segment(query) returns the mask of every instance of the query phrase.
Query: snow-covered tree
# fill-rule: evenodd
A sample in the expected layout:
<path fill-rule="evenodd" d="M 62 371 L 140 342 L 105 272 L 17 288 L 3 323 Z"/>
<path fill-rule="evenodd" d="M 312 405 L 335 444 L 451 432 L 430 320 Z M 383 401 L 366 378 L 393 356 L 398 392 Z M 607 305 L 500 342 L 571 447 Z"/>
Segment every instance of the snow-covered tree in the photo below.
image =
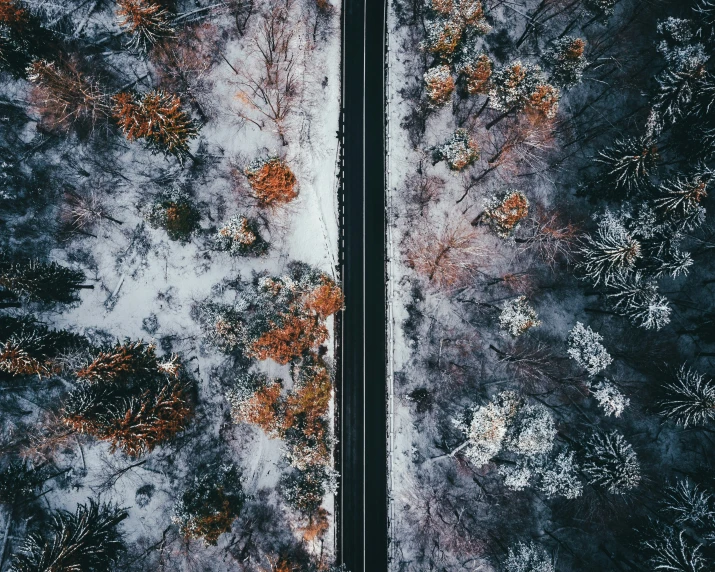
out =
<path fill-rule="evenodd" d="M 462 23 L 452 18 L 439 17 L 425 21 L 426 32 L 426 36 L 421 45 L 422 49 L 432 54 L 443 61 L 450 62 L 452 59 L 462 38 L 464 31 Z"/>
<path fill-rule="evenodd" d="M 261 207 L 274 207 L 286 204 L 296 198 L 298 194 L 296 177 L 285 161 L 274 155 L 269 155 L 256 158 L 243 170 L 248 180 L 251 192 Z"/>
<path fill-rule="evenodd" d="M 575 461 L 573 452 L 561 452 L 552 461 L 545 463 L 541 473 L 540 489 L 543 491 L 547 498 L 552 498 L 562 496 L 568 499 L 575 499 L 582 495 L 583 485 L 578 477 L 578 467 Z"/>
<path fill-rule="evenodd" d="M 489 196 L 484 199 L 484 210 L 481 216 L 489 225 L 497 235 L 503 238 L 509 238 L 518 228 L 521 222 L 528 216 L 529 210 L 529 202 L 525 195 L 520 191 L 512 189 L 506 190 Z"/>
<path fill-rule="evenodd" d="M 118 8 L 117 15 L 120 27 L 130 35 L 129 47 L 145 52 L 158 42 L 164 39 L 174 37 L 175 31 L 171 24 L 171 14 L 158 2 L 150 0 L 118 0 Z"/>
<path fill-rule="evenodd" d="M 497 469 L 498 473 L 504 480 L 504 486 L 511 490 L 518 491 L 524 490 L 528 487 L 533 476 L 533 471 L 530 465 L 522 461 L 518 461 L 514 464 L 507 464 L 499 465 Z"/>
<path fill-rule="evenodd" d="M 661 39 L 656 48 L 664 57 L 670 69 L 676 71 L 693 70 L 701 66 L 709 59 L 704 45 L 698 42 L 693 42 L 695 35 L 694 24 L 692 20 L 670 17 L 660 21 L 657 25 L 657 32 Z"/>
<path fill-rule="evenodd" d="M 549 556 L 544 549 L 534 542 L 525 543 L 519 542 L 509 548 L 507 557 L 504 564 L 504 568 L 505 572 L 554 572 L 554 567 Z"/>
<path fill-rule="evenodd" d="M 657 571 L 680 572 L 704 572 L 710 568 L 709 564 L 700 552 L 702 544 L 693 544 L 684 531 L 677 531 L 669 527 L 662 527 L 655 537 L 644 542 L 644 546 L 648 549 L 651 555 L 649 563 L 653 570 Z"/>
<path fill-rule="evenodd" d="M 640 471 L 640 464 L 631 446 L 620 433 L 614 431 L 610 433 L 595 433 L 586 441 L 583 467 L 583 471 L 587 476 L 590 484 L 606 489 L 609 493 L 622 495 L 638 486 L 641 478 Z"/>
<path fill-rule="evenodd" d="M 425 82 L 428 100 L 432 107 L 441 107 L 449 102 L 455 85 L 449 65 L 438 65 L 427 70 L 423 77 Z"/>
<path fill-rule="evenodd" d="M 525 296 L 521 296 L 505 302 L 499 317 L 500 327 L 511 335 L 515 337 L 519 336 L 531 328 L 540 325 L 536 311 L 531 306 Z"/>
<path fill-rule="evenodd" d="M 192 384 L 181 371 L 177 356 L 162 360 L 156 355 L 154 345 L 127 341 L 101 351 L 94 360 L 76 374 L 81 383 L 64 401 L 62 419 L 70 429 L 110 442 L 112 449 L 119 449 L 133 457 L 141 456 L 184 429 L 193 415 L 193 399 Z"/>
<path fill-rule="evenodd" d="M 217 249 L 229 252 L 232 256 L 262 256 L 268 252 L 269 245 L 260 234 L 257 220 L 241 215 L 233 217 L 218 229 L 216 236 Z"/>
<path fill-rule="evenodd" d="M 688 177 L 678 177 L 664 182 L 659 189 L 659 197 L 654 200 L 655 208 L 668 223 L 673 226 L 676 232 L 690 231 L 702 224 L 705 218 L 705 209 L 702 205 L 703 200 L 708 196 L 707 188 L 712 175 L 707 171 L 703 173 L 697 173 Z"/>
<path fill-rule="evenodd" d="M 678 479 L 675 483 L 666 487 L 661 504 L 663 509 L 674 518 L 674 522 L 679 525 L 692 527 L 696 529 L 715 528 L 715 497 L 710 493 L 684 479 Z"/>
<path fill-rule="evenodd" d="M 270 436 L 280 436 L 284 426 L 284 418 L 283 403 L 281 402 L 282 384 L 280 379 L 269 379 L 265 374 L 248 372 L 239 376 L 230 390 L 225 394 L 231 410 L 231 416 L 234 423 L 248 423 L 257 425 Z"/>
<path fill-rule="evenodd" d="M 661 415 L 684 427 L 688 427 L 692 425 L 704 425 L 715 419 L 715 383 L 704 375 L 692 369 L 682 365 L 676 374 L 674 381 L 665 384 L 663 388 L 665 396 L 659 402 Z"/>
<path fill-rule="evenodd" d="M 13 507 L 17 504 L 27 503 L 37 498 L 37 491 L 50 476 L 43 466 L 36 466 L 26 461 L 12 461 L 5 465 L 0 471 L 0 503 Z"/>
<path fill-rule="evenodd" d="M 93 288 L 93 286 L 83 284 L 85 277 L 82 271 L 63 266 L 55 262 L 44 263 L 34 260 L 19 262 L 13 262 L 4 258 L 0 258 L 0 286 L 19 298 L 31 301 L 46 303 L 71 303 L 79 301 L 78 290 L 88 288 Z"/>
<path fill-rule="evenodd" d="M 518 60 L 494 71 L 491 77 L 489 95 L 490 104 L 493 109 L 506 113 L 524 110 L 536 116 L 547 118 L 553 118 L 558 108 L 558 103 L 560 95 L 558 90 L 547 82 L 544 73 L 538 65 L 530 64 L 525 64 Z"/>
<path fill-rule="evenodd" d="M 534 458 L 549 452 L 553 447 L 556 430 L 552 415 L 546 407 L 540 404 L 526 404 L 519 409 L 509 426 L 504 442 L 504 448 L 514 454 L 528 458 Z"/>
<path fill-rule="evenodd" d="M 146 216 L 147 219 L 152 226 L 165 229 L 170 239 L 185 242 L 189 241 L 194 234 L 200 227 L 200 215 L 190 195 L 178 186 L 175 186 L 171 189 L 163 191 L 156 196 Z"/>
<path fill-rule="evenodd" d="M 10 570 L 14 572 L 43 572 L 75 570 L 85 572 L 105 572 L 117 564 L 121 554 L 125 549 L 123 535 L 118 529 L 119 524 L 128 516 L 126 511 L 113 505 L 98 503 L 90 499 L 89 505 L 79 504 L 75 512 L 71 513 L 63 510 L 53 511 L 48 523 L 39 531 L 28 534 L 13 558 Z"/>
<path fill-rule="evenodd" d="M 489 89 L 489 84 L 494 65 L 490 57 L 482 52 L 478 52 L 465 58 L 460 63 L 457 68 L 458 73 L 464 77 L 469 95 L 487 94 Z"/>
<path fill-rule="evenodd" d="M 293 509 L 304 515 L 309 516 L 316 514 L 320 508 L 325 496 L 332 488 L 334 477 L 329 468 L 322 465 L 310 465 L 302 469 L 294 469 L 281 477 L 279 488 L 281 495 L 287 504 Z"/>
<path fill-rule="evenodd" d="M 568 338 L 568 348 L 567 352 L 570 358 L 587 371 L 590 376 L 595 375 L 610 365 L 612 361 L 611 357 L 604 346 L 601 344 L 603 337 L 599 334 L 595 332 L 588 326 L 584 326 L 581 322 L 577 322 L 573 329 L 570 332 Z"/>
<path fill-rule="evenodd" d="M 671 309 L 668 300 L 659 293 L 657 283 L 652 279 L 646 279 L 640 271 L 632 272 L 621 270 L 609 276 L 606 280 L 607 291 L 606 295 L 616 312 L 628 318 L 635 326 L 647 329 L 654 329 L 659 330 L 670 322 Z"/>
<path fill-rule="evenodd" d="M 188 538 L 199 538 L 209 545 L 216 545 L 221 534 L 230 531 L 233 522 L 242 510 L 246 497 L 243 491 L 243 481 L 241 472 L 235 465 L 228 463 L 220 463 L 203 467 L 200 474 L 194 477 L 193 481 L 184 489 L 174 507 L 172 521 L 178 525 L 182 535 Z"/>
<path fill-rule="evenodd" d="M 588 63 L 584 56 L 584 51 L 586 43 L 583 39 L 570 36 L 565 36 L 555 40 L 550 47 L 545 53 L 545 58 L 552 68 L 552 76 L 551 81 L 557 86 L 564 88 L 572 87 L 581 82 L 583 73 Z"/>
<path fill-rule="evenodd" d="M 499 394 L 487 405 L 475 407 L 471 412 L 471 418 L 467 424 L 461 425 L 465 432 L 468 439 L 451 453 L 453 454 L 463 449 L 465 456 L 477 466 L 482 466 L 489 462 L 501 449 L 510 423 L 516 414 L 521 402 L 520 398 L 513 392 L 506 391 Z"/>
<path fill-rule="evenodd" d="M 577 265 L 586 278 L 590 279 L 595 285 L 607 280 L 619 271 L 632 269 L 642 254 L 642 244 L 625 226 L 621 218 L 607 210 L 599 219 L 597 233 L 584 235 L 581 246 L 578 251 L 581 257 Z"/>
<path fill-rule="evenodd" d="M 657 164 L 659 157 L 655 143 L 646 137 L 629 137 L 631 138 L 618 139 L 610 146 L 598 152 L 594 160 L 603 166 L 596 183 L 599 192 L 609 194 L 614 196 L 629 195 L 645 191 L 650 183 L 650 175 Z"/>
<path fill-rule="evenodd" d="M 452 136 L 442 144 L 434 148 L 433 155 L 433 160 L 436 162 L 444 160 L 451 170 L 460 171 L 472 164 L 479 158 L 479 148 L 475 140 L 471 137 L 466 129 L 461 128 L 456 130 Z"/>
<path fill-rule="evenodd" d="M 135 94 L 123 92 L 113 96 L 112 116 L 128 140 L 143 140 L 150 150 L 174 156 L 181 162 L 190 156 L 189 143 L 198 133 L 198 129 L 188 113 L 183 110 L 178 96 L 158 90 L 153 90 L 138 98 Z"/>
<path fill-rule="evenodd" d="M 594 18 L 605 24 L 614 12 L 616 4 L 618 0 L 585 0 L 584 7 L 586 11 L 594 16 Z"/>
<path fill-rule="evenodd" d="M 604 411 L 606 416 L 614 415 L 615 417 L 619 417 L 630 403 L 629 399 L 625 397 L 613 383 L 605 381 L 599 381 L 596 385 L 591 388 L 591 393 Z"/>

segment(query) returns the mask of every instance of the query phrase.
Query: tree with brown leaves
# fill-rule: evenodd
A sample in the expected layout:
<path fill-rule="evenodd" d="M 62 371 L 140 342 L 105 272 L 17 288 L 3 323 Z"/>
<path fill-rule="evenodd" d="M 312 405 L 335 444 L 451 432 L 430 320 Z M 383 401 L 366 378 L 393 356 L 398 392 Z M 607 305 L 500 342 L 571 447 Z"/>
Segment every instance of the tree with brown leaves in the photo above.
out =
<path fill-rule="evenodd" d="M 118 0 L 119 9 L 117 13 L 120 27 L 130 35 L 129 47 L 145 52 L 149 51 L 154 45 L 163 39 L 173 37 L 175 32 L 170 22 L 172 17 L 167 10 L 162 7 L 160 3 L 149 0 Z"/>
<path fill-rule="evenodd" d="M 251 193 L 262 207 L 273 207 L 285 204 L 297 197 L 297 181 L 295 176 L 284 160 L 277 157 L 270 156 L 255 159 L 243 170 L 249 182 Z"/>

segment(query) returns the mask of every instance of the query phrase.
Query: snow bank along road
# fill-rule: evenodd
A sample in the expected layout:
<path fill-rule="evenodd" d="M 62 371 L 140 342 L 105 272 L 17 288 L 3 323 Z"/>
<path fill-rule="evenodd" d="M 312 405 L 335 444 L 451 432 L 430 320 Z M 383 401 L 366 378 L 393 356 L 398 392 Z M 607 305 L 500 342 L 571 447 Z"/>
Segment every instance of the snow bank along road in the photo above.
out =
<path fill-rule="evenodd" d="M 346 304 L 340 326 L 339 434 L 338 467 L 342 476 L 338 499 L 338 556 L 351 572 L 382 572 L 387 570 L 387 465 L 385 237 L 385 130 L 384 122 L 385 96 L 385 38 L 386 0 L 343 0 L 342 21 L 342 135 L 341 266 Z"/>

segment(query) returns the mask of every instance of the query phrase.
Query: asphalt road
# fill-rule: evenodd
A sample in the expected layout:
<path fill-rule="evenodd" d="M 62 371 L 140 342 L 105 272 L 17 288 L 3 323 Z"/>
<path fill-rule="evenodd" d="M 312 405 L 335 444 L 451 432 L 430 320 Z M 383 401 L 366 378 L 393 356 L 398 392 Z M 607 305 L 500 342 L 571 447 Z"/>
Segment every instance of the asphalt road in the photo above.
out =
<path fill-rule="evenodd" d="M 338 559 L 352 572 L 382 572 L 388 569 L 386 356 L 385 203 L 385 88 L 385 32 L 386 0 L 343 0 L 342 96 L 343 100 L 343 168 L 341 269 L 346 303 L 340 322 L 340 362 L 338 386 L 339 409 L 337 462 L 342 478 L 337 500 L 338 514 Z"/>

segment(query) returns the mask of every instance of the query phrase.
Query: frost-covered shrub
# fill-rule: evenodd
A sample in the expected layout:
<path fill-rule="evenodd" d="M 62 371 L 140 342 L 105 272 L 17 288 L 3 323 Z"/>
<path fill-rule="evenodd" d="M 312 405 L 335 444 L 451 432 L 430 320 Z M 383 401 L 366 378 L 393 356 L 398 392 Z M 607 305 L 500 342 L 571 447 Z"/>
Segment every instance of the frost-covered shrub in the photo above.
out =
<path fill-rule="evenodd" d="M 174 506 L 172 521 L 179 526 L 181 534 L 188 538 L 202 538 L 207 545 L 216 545 L 219 537 L 222 533 L 230 531 L 232 523 L 239 514 L 245 502 L 241 472 L 232 464 L 215 464 L 209 466 L 187 486 Z"/>
<path fill-rule="evenodd" d="M 511 490 L 518 491 L 523 490 L 528 487 L 533 474 L 531 468 L 524 464 L 518 463 L 514 465 L 500 465 L 498 468 L 499 475 L 503 477 L 505 486 Z"/>
<path fill-rule="evenodd" d="M 489 92 L 490 104 L 493 109 L 505 113 L 513 111 L 520 111 L 525 109 L 535 118 L 543 117 L 552 119 L 556 113 L 560 96 L 559 90 L 547 82 L 544 73 L 538 65 L 530 64 L 517 60 L 492 72 Z"/>
<path fill-rule="evenodd" d="M 254 219 L 250 219 L 242 215 L 232 217 L 227 223 L 220 227 L 216 235 L 216 241 L 218 249 L 226 251 L 235 256 L 260 256 L 266 254 L 269 248 L 269 244 L 263 238 L 260 234 L 258 226 L 258 222 Z"/>
<path fill-rule="evenodd" d="M 663 386 L 664 397 L 659 401 L 660 414 L 667 418 L 684 427 L 688 427 L 692 425 L 704 425 L 715 419 L 715 383 L 704 375 L 692 369 L 682 365 L 678 371 L 673 382 L 667 383 Z"/>
<path fill-rule="evenodd" d="M 532 308 L 525 296 L 521 296 L 505 302 L 500 315 L 499 320 L 501 328 L 516 338 L 531 328 L 540 325 L 536 311 Z"/>
<path fill-rule="evenodd" d="M 276 156 L 256 157 L 244 170 L 250 186 L 251 192 L 262 207 L 274 207 L 288 203 L 297 197 L 297 181 L 295 175 L 284 161 Z"/>
<path fill-rule="evenodd" d="M 146 217 L 148 221 L 153 227 L 165 229 L 170 239 L 185 242 L 191 239 L 192 235 L 200 228 L 200 215 L 188 193 L 178 187 L 174 187 L 173 189 L 161 192 L 156 197 Z"/>
<path fill-rule="evenodd" d="M 583 72 L 589 62 L 584 58 L 585 40 L 569 36 L 556 39 L 545 53 L 545 60 L 549 63 L 552 68 L 552 81 L 558 86 L 566 88 L 574 86 L 581 82 Z"/>
<path fill-rule="evenodd" d="M 530 458 L 545 454 L 551 450 L 556 432 L 553 417 L 545 406 L 538 404 L 533 405 L 527 404 L 520 408 L 509 427 L 504 443 L 505 448 L 510 452 Z"/>
<path fill-rule="evenodd" d="M 574 359 L 578 365 L 584 368 L 590 376 L 595 375 L 610 365 L 613 360 L 601 342 L 604 338 L 599 334 L 595 332 L 588 326 L 584 326 L 581 322 L 577 323 L 568 335 L 568 348 L 567 352 L 570 358 Z"/>
<path fill-rule="evenodd" d="M 466 129 L 459 128 L 447 141 L 433 149 L 433 157 L 435 162 L 444 160 L 451 170 L 460 171 L 472 164 L 479 158 L 479 149 L 477 143 L 469 134 Z"/>
<path fill-rule="evenodd" d="M 661 39 L 657 45 L 657 49 L 663 56 L 671 69 L 678 72 L 694 70 L 706 63 L 709 59 L 704 44 L 692 41 L 695 35 L 693 20 L 670 17 L 658 22 L 657 31 Z"/>
<path fill-rule="evenodd" d="M 630 403 L 629 399 L 625 397 L 615 385 L 609 382 L 600 382 L 590 389 L 592 394 L 604 411 L 606 416 L 614 415 L 615 417 L 619 417 Z"/>
<path fill-rule="evenodd" d="M 651 570 L 682 572 L 705 572 L 710 569 L 709 563 L 700 552 L 703 544 L 694 544 L 683 530 L 677 531 L 670 526 L 660 527 L 654 538 L 647 539 L 643 544 L 651 555 L 648 562 Z"/>
<path fill-rule="evenodd" d="M 598 486 L 613 494 L 624 494 L 638 486 L 640 479 L 640 464 L 631 446 L 620 433 L 614 431 L 606 434 L 593 434 L 586 443 L 586 448 L 583 469 L 589 480 L 589 484 Z"/>
<path fill-rule="evenodd" d="M 320 507 L 326 494 L 335 488 L 335 476 L 329 468 L 322 465 L 310 465 L 303 469 L 295 469 L 281 476 L 279 489 L 282 497 L 291 508 L 307 516 L 314 515 Z"/>
<path fill-rule="evenodd" d="M 562 496 L 568 499 L 573 499 L 578 497 L 582 494 L 583 486 L 577 475 L 578 471 L 578 467 L 575 461 L 573 452 L 561 452 L 555 459 L 544 466 L 542 473 L 540 487 L 548 499 L 553 497 Z"/>
<path fill-rule="evenodd" d="M 421 43 L 421 48 L 426 51 L 445 61 L 450 62 L 458 46 L 464 31 L 462 24 L 459 21 L 449 18 L 440 17 L 426 21 L 426 39 Z"/>
<path fill-rule="evenodd" d="M 279 436 L 283 423 L 283 413 L 281 409 L 281 401 L 282 384 L 280 379 L 269 379 L 265 374 L 249 372 L 239 376 L 231 389 L 227 391 L 225 395 L 230 407 L 231 416 L 234 423 L 247 423 L 254 424 L 260 427 L 270 436 Z"/>
<path fill-rule="evenodd" d="M 528 216 L 529 208 L 529 204 L 528 200 L 524 194 L 517 190 L 509 189 L 488 197 L 484 201 L 484 209 L 482 217 L 497 235 L 503 238 L 509 238 L 516 230 L 519 226 L 520 222 Z"/>
<path fill-rule="evenodd" d="M 516 545 L 509 548 L 507 558 L 504 564 L 504 570 L 507 572 L 554 572 L 554 568 L 548 555 L 545 550 L 532 541 L 527 544 L 519 541 Z"/>
<path fill-rule="evenodd" d="M 429 69 L 423 76 L 426 86 L 427 95 L 431 106 L 436 107 L 442 106 L 449 102 L 455 86 L 449 65 L 440 65 Z"/>

